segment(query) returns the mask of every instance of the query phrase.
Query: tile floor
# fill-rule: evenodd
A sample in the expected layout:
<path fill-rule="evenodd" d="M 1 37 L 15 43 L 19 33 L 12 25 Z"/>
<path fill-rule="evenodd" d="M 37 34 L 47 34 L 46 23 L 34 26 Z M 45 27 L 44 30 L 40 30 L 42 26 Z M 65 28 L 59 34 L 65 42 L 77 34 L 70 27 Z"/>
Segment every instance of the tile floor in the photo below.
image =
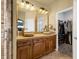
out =
<path fill-rule="evenodd" d="M 54 52 L 49 54 L 43 57 L 39 58 L 40 59 L 72 59 L 72 57 L 61 53 L 59 52 L 55 52 L 57 51 Z"/>
<path fill-rule="evenodd" d="M 69 56 L 72 56 L 72 45 L 64 43 L 59 46 L 59 50 L 60 52 Z"/>

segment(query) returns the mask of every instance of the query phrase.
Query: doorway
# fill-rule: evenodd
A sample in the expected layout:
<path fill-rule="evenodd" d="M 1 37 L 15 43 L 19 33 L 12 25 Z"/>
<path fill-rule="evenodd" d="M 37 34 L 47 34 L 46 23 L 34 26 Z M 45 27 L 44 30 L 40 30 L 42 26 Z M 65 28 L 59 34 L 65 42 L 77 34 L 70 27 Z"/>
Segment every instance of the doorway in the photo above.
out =
<path fill-rule="evenodd" d="M 73 15 L 73 8 L 71 7 L 66 9 L 65 9 L 58 12 L 57 12 L 56 16 L 57 14 L 57 38 L 58 44 L 57 42 L 58 47 L 58 51 L 62 53 L 66 54 L 70 56 L 72 56 L 72 29 L 73 25 L 72 27 Z"/>

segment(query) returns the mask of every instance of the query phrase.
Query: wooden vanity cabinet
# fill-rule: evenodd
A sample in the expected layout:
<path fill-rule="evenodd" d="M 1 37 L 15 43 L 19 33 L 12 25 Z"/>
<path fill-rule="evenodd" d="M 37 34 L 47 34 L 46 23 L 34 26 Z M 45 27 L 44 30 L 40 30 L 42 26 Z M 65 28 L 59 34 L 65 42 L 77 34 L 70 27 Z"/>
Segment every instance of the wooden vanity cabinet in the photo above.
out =
<path fill-rule="evenodd" d="M 18 45 L 17 48 L 17 59 L 32 59 L 32 42 L 29 40 L 21 40 L 23 41 L 18 41 L 17 44 Z"/>
<path fill-rule="evenodd" d="M 39 58 L 39 57 L 49 53 L 55 50 L 56 46 L 56 35 L 52 36 L 51 36 L 39 38 L 33 39 L 33 44 L 34 42 L 33 47 L 33 59 L 35 59 Z"/>
<path fill-rule="evenodd" d="M 37 38 L 33 40 L 33 44 L 34 42 L 33 47 L 33 59 L 36 59 L 43 55 L 45 51 L 45 43 L 43 38 Z"/>
<path fill-rule="evenodd" d="M 23 40 L 25 39 L 19 40 L 17 40 L 17 59 L 37 59 L 42 56 L 51 52 L 55 50 L 56 46 L 56 35 L 52 35 L 54 36 L 41 37 L 37 37 L 28 39 Z"/>

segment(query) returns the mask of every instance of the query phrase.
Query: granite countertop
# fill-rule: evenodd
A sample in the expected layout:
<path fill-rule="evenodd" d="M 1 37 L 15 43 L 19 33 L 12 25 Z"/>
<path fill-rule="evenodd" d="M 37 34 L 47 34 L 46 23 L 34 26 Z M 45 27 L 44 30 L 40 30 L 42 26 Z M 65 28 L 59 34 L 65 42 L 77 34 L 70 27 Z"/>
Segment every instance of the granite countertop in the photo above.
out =
<path fill-rule="evenodd" d="M 51 33 L 53 34 L 34 34 L 34 36 L 30 37 L 18 36 L 16 38 L 17 40 L 26 39 L 34 38 L 43 37 L 52 36 L 57 34 L 55 33 Z"/>

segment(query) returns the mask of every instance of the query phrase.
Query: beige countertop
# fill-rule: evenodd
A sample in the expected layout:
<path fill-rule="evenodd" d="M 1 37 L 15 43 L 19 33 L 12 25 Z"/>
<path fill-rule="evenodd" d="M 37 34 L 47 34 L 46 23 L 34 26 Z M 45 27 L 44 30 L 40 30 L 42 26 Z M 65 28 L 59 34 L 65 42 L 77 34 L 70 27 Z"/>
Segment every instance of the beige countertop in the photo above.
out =
<path fill-rule="evenodd" d="M 34 34 L 34 36 L 30 37 L 18 36 L 16 38 L 17 40 L 24 39 L 33 38 L 44 37 L 56 35 L 56 33 L 51 33 L 53 34 Z"/>

